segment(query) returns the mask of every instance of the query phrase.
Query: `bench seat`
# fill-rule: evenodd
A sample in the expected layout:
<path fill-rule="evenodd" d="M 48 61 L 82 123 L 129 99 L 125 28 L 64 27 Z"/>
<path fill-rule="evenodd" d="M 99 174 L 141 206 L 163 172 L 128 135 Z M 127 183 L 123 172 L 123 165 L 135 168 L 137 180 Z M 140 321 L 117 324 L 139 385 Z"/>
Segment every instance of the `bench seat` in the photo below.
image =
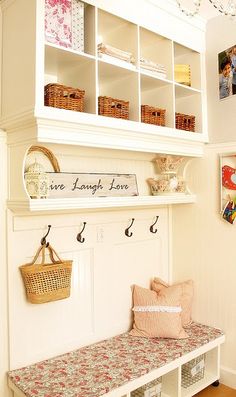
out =
<path fill-rule="evenodd" d="M 190 353 L 211 342 L 219 339 L 223 341 L 223 334 L 221 330 L 197 323 L 194 323 L 185 328 L 190 338 L 182 340 L 158 338 L 149 338 L 135 337 L 125 333 L 56 357 L 22 368 L 10 371 L 8 375 L 10 382 L 10 386 L 13 390 L 21 392 L 14 394 L 17 396 L 36 397 L 98 397 L 106 394 L 153 371 L 158 368 L 164 367 L 182 357 L 186 356 Z"/>

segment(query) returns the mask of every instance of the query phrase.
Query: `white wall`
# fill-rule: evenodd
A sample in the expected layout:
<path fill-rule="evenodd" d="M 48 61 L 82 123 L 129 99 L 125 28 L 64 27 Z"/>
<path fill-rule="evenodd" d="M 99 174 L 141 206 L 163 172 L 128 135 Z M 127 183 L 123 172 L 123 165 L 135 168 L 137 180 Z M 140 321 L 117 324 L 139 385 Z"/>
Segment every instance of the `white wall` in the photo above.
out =
<path fill-rule="evenodd" d="M 7 397 L 5 371 L 76 348 L 84 344 L 128 330 L 130 326 L 131 293 L 130 286 L 135 283 L 148 287 L 150 278 L 156 274 L 166 279 L 170 277 L 170 213 L 167 207 L 155 209 L 98 212 L 66 215 L 18 216 L 8 212 L 8 284 L 6 280 L 6 267 L 1 282 L 3 299 L 0 303 L 1 316 L 3 316 L 3 328 L 0 328 L 0 336 L 4 342 L 0 347 L 0 352 L 4 358 L 0 372 L 0 395 Z M 48 223 L 53 225 L 49 240 L 62 257 L 74 259 L 74 267 L 71 297 L 67 300 L 49 303 L 44 305 L 33 305 L 28 303 L 25 298 L 23 285 L 18 268 L 21 264 L 31 260 Z M 166 1 L 163 7 L 163 0 L 156 1 L 158 8 L 151 1 L 139 0 L 142 7 L 138 7 L 135 0 L 117 2 L 113 0 L 91 0 L 90 2 L 138 23 L 143 23 L 161 34 L 196 50 L 204 52 L 204 25 L 200 23 L 195 25 L 182 15 L 169 13 L 171 1 Z M 128 158 L 129 153 L 111 153 L 112 158 L 103 159 L 103 151 L 96 160 L 92 148 L 85 157 L 83 148 L 72 161 L 77 170 L 88 172 L 88 167 L 102 167 L 102 171 L 135 172 L 140 180 L 144 181 L 153 171 L 149 157 L 138 153 L 138 161 L 133 154 Z M 80 245 L 75 238 L 83 221 L 87 222 L 85 233 L 86 242 Z M 124 230 L 128 225 L 131 217 L 135 217 L 135 223 L 132 229 L 134 234 L 130 239 L 124 235 Z M 156 215 L 160 216 L 158 226 L 158 233 L 152 235 L 148 230 Z M 61 169 L 68 170 L 68 154 L 63 147 L 63 155 L 60 159 Z M 182 214 L 196 207 L 187 205 L 182 208 Z M 5 195 L 1 195 L 3 213 L 5 213 Z M 0 252 L 2 261 L 6 264 L 5 250 Z M 140 194 L 145 193 L 147 187 L 144 183 L 140 190 Z M 103 242 L 99 240 L 101 227 L 104 233 Z M 1 170 L 7 169 L 5 157 Z M 1 222 L 1 232 L 4 233 L 5 225 Z M 6 310 L 7 296 L 9 300 L 8 314 Z M 12 111 L 12 103 L 9 99 L 9 111 Z M 27 93 L 27 100 L 33 96 Z M 9 334 L 7 331 L 9 315 Z M 9 337 L 9 356 L 8 353 L 8 335 Z M 143 9 L 147 19 L 145 23 Z M 7 0 L 1 3 L 8 4 Z"/>
<path fill-rule="evenodd" d="M 9 212 L 8 224 L 9 258 L 9 323 L 10 365 L 11 369 L 19 367 L 69 351 L 88 344 L 129 330 L 131 325 L 131 310 L 132 304 L 131 285 L 136 284 L 149 288 L 152 277 L 158 274 L 165 278 L 169 279 L 169 213 L 168 208 L 158 208 L 160 209 L 115 211 L 111 212 L 55 215 L 51 214 L 38 216 L 14 216 Z M 71 298 L 39 305 L 27 302 L 19 269 L 20 265 L 31 261 L 43 235 L 47 229 L 47 223 L 53 226 L 47 239 L 58 252 L 60 257 L 73 260 Z M 83 235 L 85 242 L 80 244 L 76 239 L 83 221 L 87 222 Z M 149 227 L 153 222 L 156 215 L 159 215 L 158 226 L 158 233 L 154 234 L 150 232 Z M 131 216 L 135 218 L 131 231 L 134 235 L 128 238 L 125 234 L 125 229 L 130 223 Z"/>
<path fill-rule="evenodd" d="M 87 213 L 28 215 L 22 216 L 8 212 L 8 272 L 10 369 L 12 369 L 56 355 L 128 330 L 131 324 L 131 285 L 135 283 L 149 287 L 151 277 L 159 274 L 169 279 L 169 209 L 165 207 L 160 208 L 118 210 L 114 211 L 95 211 Z M 74 259 L 71 297 L 65 300 L 41 305 L 32 305 L 26 301 L 23 283 L 18 269 L 21 264 L 31 261 L 48 224 L 53 225 L 48 239 L 62 258 Z M 47 145 L 58 159 L 61 170 L 69 172 L 93 172 L 136 173 L 139 195 L 148 194 L 149 189 L 146 179 L 155 175 L 154 155 L 150 153 L 122 152 L 124 151 L 89 148 L 80 148 L 76 146 Z M 50 170 L 52 166 L 44 155 L 34 152 L 26 161 L 33 163 L 36 156 L 39 163 L 44 163 L 45 169 Z M 81 229 L 83 222 L 87 223 L 83 235 L 86 241 L 81 244 L 75 239 Z M 130 223 L 131 218 L 136 218 L 132 227 L 133 236 L 129 238 L 125 234 L 125 229 Z M 154 234 L 148 230 L 158 214 L 158 233 Z"/>
<path fill-rule="evenodd" d="M 236 259 L 234 254 L 235 240 L 235 226 L 223 220 L 220 214 L 221 203 L 220 198 L 220 171 L 219 154 L 236 152 L 236 137 L 235 133 L 236 119 L 236 97 L 233 96 L 219 102 L 218 81 L 218 53 L 236 43 L 236 38 L 234 34 L 236 27 L 236 22 L 224 17 L 220 16 L 208 22 L 207 29 L 206 41 L 207 64 L 207 83 L 209 134 L 212 144 L 206 145 L 204 159 L 191 161 L 189 172 L 189 183 L 197 194 L 197 205 L 183 207 L 179 206 L 173 208 L 173 276 L 176 281 L 188 278 L 193 278 L 195 286 L 194 319 L 223 329 L 226 335 L 226 341 L 222 348 L 221 369 L 221 381 L 227 385 L 236 388 L 236 344 L 235 340 L 236 316 L 235 282 L 236 278 Z"/>
<path fill-rule="evenodd" d="M 235 141 L 235 136 L 236 114 L 235 109 L 236 97 L 234 96 L 219 100 L 218 69 L 218 54 L 236 44 L 236 37 L 235 33 L 236 29 L 236 20 L 228 18 L 224 16 L 219 16 L 209 21 L 207 25 L 206 38 L 206 62 L 207 84 L 208 108 L 208 112 L 209 132 L 210 142 L 216 143 L 217 142 L 231 142 Z"/>
<path fill-rule="evenodd" d="M 5 378 L 6 369 L 8 368 L 8 309 L 7 278 L 7 259 L 6 222 L 6 207 L 7 185 L 7 174 L 6 170 L 7 158 L 6 135 L 1 129 L 0 132 L 0 181 L 1 179 L 0 188 L 0 267 L 1 271 L 0 276 L 0 395 L 5 397 L 7 394 L 7 388 Z"/>

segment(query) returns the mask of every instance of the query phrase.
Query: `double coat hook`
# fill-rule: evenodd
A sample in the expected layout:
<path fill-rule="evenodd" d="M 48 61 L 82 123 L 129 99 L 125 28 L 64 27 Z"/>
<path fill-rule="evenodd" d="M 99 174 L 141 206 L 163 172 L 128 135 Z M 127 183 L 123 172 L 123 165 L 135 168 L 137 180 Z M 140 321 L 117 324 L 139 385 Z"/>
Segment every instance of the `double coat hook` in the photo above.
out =
<path fill-rule="evenodd" d="M 50 243 L 46 241 L 46 237 L 47 237 L 50 231 L 51 227 L 51 225 L 48 225 L 48 230 L 46 234 L 44 234 L 46 235 L 42 237 L 41 241 L 41 245 L 45 245 L 47 248 L 49 244 Z"/>
<path fill-rule="evenodd" d="M 85 239 L 86 238 L 82 237 L 82 234 L 85 228 L 86 224 L 86 222 L 83 222 L 83 226 L 81 231 L 79 231 L 81 232 L 77 234 L 77 241 L 81 243 L 84 243 Z"/>

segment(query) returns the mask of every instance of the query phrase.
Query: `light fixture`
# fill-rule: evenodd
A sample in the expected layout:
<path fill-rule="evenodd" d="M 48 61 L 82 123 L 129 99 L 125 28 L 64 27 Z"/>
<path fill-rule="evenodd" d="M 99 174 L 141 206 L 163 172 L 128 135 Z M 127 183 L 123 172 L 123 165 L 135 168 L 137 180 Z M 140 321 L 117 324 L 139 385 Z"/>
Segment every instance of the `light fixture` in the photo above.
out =
<path fill-rule="evenodd" d="M 236 0 L 229 0 L 225 2 L 227 3 L 223 5 L 222 0 L 208 0 L 216 10 L 217 10 L 222 14 L 227 16 L 234 17 L 236 16 Z M 191 11 L 186 8 L 182 6 L 182 4 L 180 0 L 176 0 L 176 1 L 181 12 L 190 17 L 192 17 L 198 14 L 199 12 L 202 0 L 193 0 L 194 9 Z"/>

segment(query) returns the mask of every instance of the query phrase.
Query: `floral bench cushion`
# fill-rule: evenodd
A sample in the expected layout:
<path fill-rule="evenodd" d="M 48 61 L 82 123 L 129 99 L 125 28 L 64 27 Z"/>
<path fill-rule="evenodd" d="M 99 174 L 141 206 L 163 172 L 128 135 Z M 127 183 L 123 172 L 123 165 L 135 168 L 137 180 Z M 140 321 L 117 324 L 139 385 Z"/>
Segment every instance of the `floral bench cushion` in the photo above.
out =
<path fill-rule="evenodd" d="M 157 338 L 149 338 L 135 337 L 125 333 L 117 336 L 79 349 L 66 354 L 15 370 L 9 372 L 8 375 L 11 381 L 28 397 L 98 397 L 133 380 L 178 358 L 214 340 L 223 335 L 222 331 L 214 328 L 196 323 L 194 323 L 185 328 L 190 338 L 180 340 Z"/>

